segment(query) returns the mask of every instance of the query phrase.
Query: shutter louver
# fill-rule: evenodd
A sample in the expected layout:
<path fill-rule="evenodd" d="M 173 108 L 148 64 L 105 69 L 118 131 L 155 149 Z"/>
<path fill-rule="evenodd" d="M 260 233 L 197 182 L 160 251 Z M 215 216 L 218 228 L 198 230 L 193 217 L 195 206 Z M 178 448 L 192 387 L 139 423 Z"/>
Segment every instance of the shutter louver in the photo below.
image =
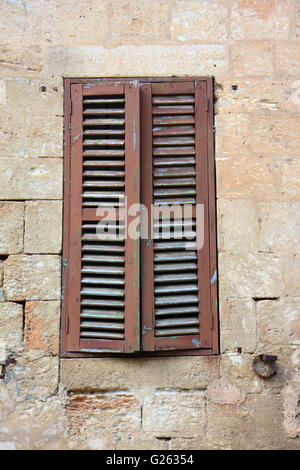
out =
<path fill-rule="evenodd" d="M 69 294 L 70 330 L 68 341 L 69 349 L 74 351 L 121 352 L 132 352 L 139 349 L 138 317 L 139 313 L 139 284 L 132 285 L 130 274 L 138 278 L 139 262 L 138 249 L 132 245 L 137 242 L 126 238 L 125 213 L 125 196 L 130 204 L 139 202 L 139 131 L 139 93 L 135 84 L 126 84 L 82 86 L 74 84 L 71 88 L 72 103 L 71 130 L 71 198 L 70 238 L 74 238 L 70 254 L 70 290 Z M 110 233 L 109 239 L 99 239 L 97 228 L 101 216 L 105 217 L 106 226 Z M 105 210 L 114 209 L 114 213 L 110 213 Z M 104 210 L 99 217 L 99 208 Z"/>
<path fill-rule="evenodd" d="M 145 112 L 143 116 L 145 123 L 142 129 L 142 154 L 147 161 L 142 164 L 142 178 L 146 178 L 151 170 L 151 186 L 143 188 L 142 201 L 149 209 L 152 202 L 155 209 L 169 206 L 190 206 L 192 216 L 183 222 L 175 216 L 167 220 L 157 214 L 154 218 L 153 239 L 143 242 L 142 249 L 143 276 L 147 276 L 147 281 L 152 287 L 152 296 L 147 292 L 151 289 L 148 284 L 142 291 L 142 296 L 144 315 L 143 350 L 193 349 L 209 347 L 210 343 L 206 333 L 209 328 L 206 318 L 209 313 L 209 261 L 206 245 L 201 251 L 196 248 L 196 203 L 205 205 L 205 242 L 208 243 L 207 228 L 207 186 L 206 177 L 207 125 L 200 115 L 206 113 L 206 90 L 193 82 L 182 83 L 162 83 L 142 86 L 142 102 Z M 183 238 L 178 239 L 173 235 L 179 226 L 183 231 Z M 146 273 L 152 260 L 153 274 Z"/>

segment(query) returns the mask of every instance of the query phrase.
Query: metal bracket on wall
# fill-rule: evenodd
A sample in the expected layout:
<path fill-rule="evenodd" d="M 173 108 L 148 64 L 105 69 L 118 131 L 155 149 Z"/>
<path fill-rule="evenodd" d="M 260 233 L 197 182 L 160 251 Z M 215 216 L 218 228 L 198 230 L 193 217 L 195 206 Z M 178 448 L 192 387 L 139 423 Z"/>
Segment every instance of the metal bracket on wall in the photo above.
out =
<path fill-rule="evenodd" d="M 272 355 L 261 354 L 256 356 L 255 356 L 253 360 L 252 367 L 253 371 L 260 377 L 263 378 L 267 378 L 276 374 L 277 371 L 275 361 L 276 363 L 277 357 L 278 356 Z"/>
<path fill-rule="evenodd" d="M 7 366 L 11 364 L 16 364 L 16 360 L 14 358 L 10 358 L 5 361 L 5 362 L 0 364 L 1 366 L 0 380 L 5 378 L 5 374 Z"/>

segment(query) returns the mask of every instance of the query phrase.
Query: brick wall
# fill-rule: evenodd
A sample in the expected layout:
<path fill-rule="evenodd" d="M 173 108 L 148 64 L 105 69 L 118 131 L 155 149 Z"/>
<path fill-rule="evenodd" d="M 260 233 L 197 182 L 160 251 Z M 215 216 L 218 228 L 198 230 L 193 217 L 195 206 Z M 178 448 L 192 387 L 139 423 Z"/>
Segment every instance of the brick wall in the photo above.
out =
<path fill-rule="evenodd" d="M 162 1 L 90 0 L 0 0 L 0 360 L 13 356 L 18 363 L 7 368 L 5 379 L 0 381 L 0 448 L 150 449 L 299 449 L 300 424 L 299 415 L 300 381 L 299 277 L 300 194 L 299 175 L 300 139 L 300 0 L 174 0 Z M 220 357 L 58 360 L 60 302 L 61 236 L 62 230 L 63 77 L 149 76 L 215 76 L 215 107 L 221 351 Z M 250 369 L 254 355 L 262 352 L 278 355 L 278 374 L 267 380 L 260 378 Z"/>

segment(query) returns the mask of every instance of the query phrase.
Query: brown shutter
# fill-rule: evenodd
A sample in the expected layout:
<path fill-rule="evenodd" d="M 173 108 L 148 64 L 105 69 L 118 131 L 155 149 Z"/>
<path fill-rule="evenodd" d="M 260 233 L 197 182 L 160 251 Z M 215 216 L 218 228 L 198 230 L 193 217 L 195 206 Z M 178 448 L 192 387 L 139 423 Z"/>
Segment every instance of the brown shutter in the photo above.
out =
<path fill-rule="evenodd" d="M 142 119 L 141 124 L 142 160 L 141 164 L 142 192 L 142 203 L 146 205 L 149 213 L 151 204 L 161 208 L 171 205 L 179 205 L 188 204 L 192 209 L 192 217 L 189 223 L 190 230 L 196 232 L 196 204 L 204 204 L 204 247 L 200 249 L 185 250 L 185 243 L 194 240 L 163 239 L 159 239 L 159 232 L 165 224 L 164 220 L 155 219 L 153 237 L 142 241 L 142 347 L 144 351 L 163 350 L 204 349 L 212 347 L 211 301 L 210 278 L 209 207 L 208 166 L 208 97 L 207 80 L 168 83 L 146 83 L 141 85 L 141 99 Z M 169 225 L 173 231 L 178 221 L 174 217 Z"/>
<path fill-rule="evenodd" d="M 125 237 L 125 196 L 128 206 L 139 201 L 139 90 L 136 82 L 110 84 L 71 84 L 71 122 L 70 143 L 66 145 L 66 152 L 70 144 L 70 163 L 65 168 L 71 172 L 65 175 L 65 205 L 67 212 L 65 219 L 66 232 L 64 246 L 68 254 L 64 258 L 64 292 L 67 296 L 64 300 L 64 330 L 66 334 L 62 344 L 66 352 L 133 352 L 139 349 L 139 242 Z M 108 240 L 99 240 L 95 229 L 102 216 L 97 211 L 98 207 L 116 209 L 115 217 L 110 216 L 107 223 L 110 229 L 116 228 L 118 236 Z"/>

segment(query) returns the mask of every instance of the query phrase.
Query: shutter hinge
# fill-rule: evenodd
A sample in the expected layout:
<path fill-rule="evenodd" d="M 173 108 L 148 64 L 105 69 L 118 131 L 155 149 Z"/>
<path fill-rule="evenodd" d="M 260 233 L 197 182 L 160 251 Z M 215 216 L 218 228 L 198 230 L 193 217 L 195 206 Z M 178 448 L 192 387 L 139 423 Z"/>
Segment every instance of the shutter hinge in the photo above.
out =
<path fill-rule="evenodd" d="M 209 99 L 210 98 L 206 97 L 206 112 L 210 111 L 209 110 Z"/>
<path fill-rule="evenodd" d="M 66 326 L 65 327 L 67 335 L 69 332 L 69 316 L 67 316 L 66 319 Z"/>
<path fill-rule="evenodd" d="M 72 101 L 70 101 L 70 115 L 72 115 L 72 110 L 73 106 L 72 105 Z"/>

